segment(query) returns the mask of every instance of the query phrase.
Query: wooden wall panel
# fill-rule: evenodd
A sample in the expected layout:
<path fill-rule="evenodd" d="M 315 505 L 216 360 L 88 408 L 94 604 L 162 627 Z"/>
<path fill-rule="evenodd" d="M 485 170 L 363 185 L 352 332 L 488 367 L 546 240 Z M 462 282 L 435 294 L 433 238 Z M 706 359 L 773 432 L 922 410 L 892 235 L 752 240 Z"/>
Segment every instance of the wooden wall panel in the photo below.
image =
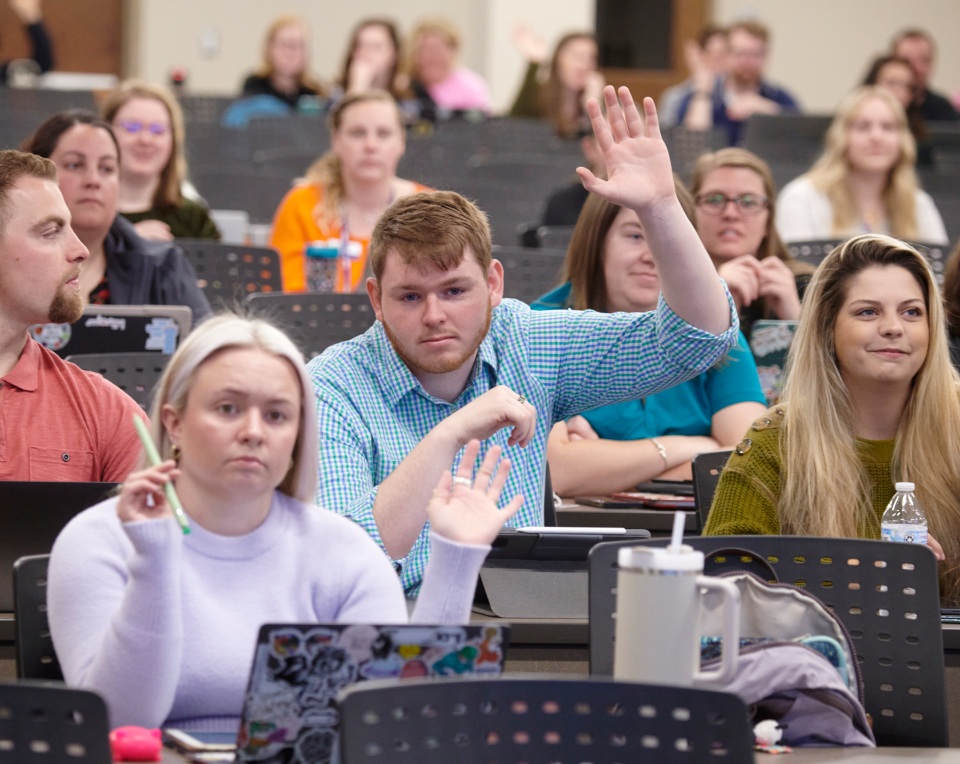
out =
<path fill-rule="evenodd" d="M 42 0 L 44 22 L 54 45 L 55 70 L 63 71 L 101 73 L 121 75 L 122 53 L 122 0 Z M 0 62 L 28 56 L 30 48 L 28 38 L 6 0 L 0 0 Z"/>

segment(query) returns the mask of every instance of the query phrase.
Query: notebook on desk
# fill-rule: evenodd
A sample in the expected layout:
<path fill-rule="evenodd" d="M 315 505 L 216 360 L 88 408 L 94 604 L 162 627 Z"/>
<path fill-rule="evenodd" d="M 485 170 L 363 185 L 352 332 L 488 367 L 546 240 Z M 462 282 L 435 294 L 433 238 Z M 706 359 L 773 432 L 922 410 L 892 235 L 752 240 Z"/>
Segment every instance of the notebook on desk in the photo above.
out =
<path fill-rule="evenodd" d="M 509 633 L 509 626 L 480 624 L 460 626 L 302 624 L 266 624 L 260 629 L 236 743 L 236 762 L 325 762 L 338 760 L 338 691 L 353 682 L 375 679 L 462 675 L 468 673 L 501 674 Z"/>
<path fill-rule="evenodd" d="M 12 573 L 14 561 L 23 556 L 50 553 L 54 541 L 64 526 L 79 512 L 104 500 L 119 485 L 114 483 L 35 482 L 31 481 L 0 481 L 0 612 L 13 612 L 13 588 Z"/>

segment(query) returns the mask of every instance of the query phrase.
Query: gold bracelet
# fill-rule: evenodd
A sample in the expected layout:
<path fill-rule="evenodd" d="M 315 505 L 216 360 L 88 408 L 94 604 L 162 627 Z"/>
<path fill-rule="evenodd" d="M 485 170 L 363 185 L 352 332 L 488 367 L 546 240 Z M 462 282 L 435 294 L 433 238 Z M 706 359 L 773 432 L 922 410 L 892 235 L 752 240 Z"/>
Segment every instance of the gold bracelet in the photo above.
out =
<path fill-rule="evenodd" d="M 669 467 L 669 463 L 666 450 L 665 448 L 659 440 L 655 438 L 648 439 L 653 443 L 661 457 L 664 459 L 665 465 L 665 469 Z"/>

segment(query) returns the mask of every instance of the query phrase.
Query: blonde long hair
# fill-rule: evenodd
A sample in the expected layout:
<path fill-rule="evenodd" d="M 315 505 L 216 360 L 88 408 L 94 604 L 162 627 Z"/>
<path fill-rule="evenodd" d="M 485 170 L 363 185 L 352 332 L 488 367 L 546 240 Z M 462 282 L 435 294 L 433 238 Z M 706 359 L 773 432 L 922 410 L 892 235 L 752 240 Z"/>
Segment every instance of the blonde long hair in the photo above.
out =
<path fill-rule="evenodd" d="M 900 151 L 896 164 L 891 168 L 883 195 L 883 203 L 892 236 L 907 239 L 916 239 L 918 235 L 916 216 L 916 194 L 918 186 L 914 168 L 916 160 L 916 144 L 910 130 L 906 114 L 897 99 L 885 89 L 875 86 L 863 86 L 848 94 L 841 103 L 827 132 L 825 152 L 804 176 L 822 193 L 828 197 L 833 211 L 833 235 L 844 236 L 857 226 L 860 214 L 849 180 L 850 167 L 848 159 L 848 131 L 851 123 L 864 103 L 872 99 L 879 99 L 889 106 L 896 119 L 900 138 Z"/>
<path fill-rule="evenodd" d="M 314 218 L 320 228 L 329 228 L 339 225 L 339 206 L 346 197 L 346 190 L 340 157 L 335 151 L 330 150 L 313 163 L 308 169 L 305 176 L 305 184 L 318 186 L 322 191 L 321 199 L 313 211 Z M 384 90 L 372 90 L 346 95 L 329 114 L 328 123 L 331 134 L 336 133 L 341 127 L 345 112 L 354 105 L 370 102 L 383 102 L 391 104 L 396 111 L 399 128 L 403 132 L 402 116 L 392 95 Z"/>
<path fill-rule="evenodd" d="M 805 292 L 803 315 L 788 356 L 780 444 L 783 459 L 778 513 L 783 533 L 835 537 L 856 537 L 878 533 L 878 520 L 870 502 L 870 488 L 855 445 L 853 408 L 835 358 L 834 326 L 852 278 L 869 267 L 898 266 L 908 271 L 922 288 L 928 316 L 929 342 L 926 359 L 915 377 L 898 428 L 890 481 L 911 480 L 927 516 L 930 533 L 943 545 L 949 570 L 940 572 L 945 584 L 944 594 L 957 595 L 959 579 L 957 565 L 960 560 L 960 380 L 950 361 L 944 312 L 933 272 L 924 257 L 911 247 L 888 236 L 870 234 L 855 237 L 835 248 L 822 262 Z"/>
<path fill-rule="evenodd" d="M 112 125 L 120 109 L 132 99 L 140 98 L 158 101 L 165 107 L 170 121 L 172 142 L 171 155 L 161 172 L 153 202 L 154 208 L 166 211 L 179 208 L 183 203 L 181 188 L 188 172 L 184 149 L 185 137 L 184 121 L 182 111 L 175 97 L 166 87 L 141 80 L 126 80 L 108 94 L 101 108 L 102 117 Z M 121 156 L 121 173 L 123 162 Z"/>
<path fill-rule="evenodd" d="M 309 42 L 309 27 L 307 23 L 300 15 L 289 13 L 275 18 L 267 29 L 261 52 L 261 65 L 255 74 L 268 79 L 273 77 L 274 67 L 271 58 L 271 48 L 277 34 L 283 29 L 293 26 L 299 27 L 304 33 L 305 40 Z M 311 89 L 321 94 L 325 94 L 325 89 L 322 83 L 310 73 L 310 55 L 309 46 L 307 46 L 304 53 L 304 68 L 297 76 L 297 84 L 299 88 Z"/>

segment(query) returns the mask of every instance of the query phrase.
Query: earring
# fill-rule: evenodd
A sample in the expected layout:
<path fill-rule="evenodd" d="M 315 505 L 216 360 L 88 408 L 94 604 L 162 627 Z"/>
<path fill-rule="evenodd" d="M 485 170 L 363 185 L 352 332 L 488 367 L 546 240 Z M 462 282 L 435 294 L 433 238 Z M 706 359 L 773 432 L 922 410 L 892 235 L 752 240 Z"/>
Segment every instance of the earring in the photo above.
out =
<path fill-rule="evenodd" d="M 171 456 L 175 461 L 179 461 L 182 455 L 181 448 L 176 444 L 171 447 Z"/>

